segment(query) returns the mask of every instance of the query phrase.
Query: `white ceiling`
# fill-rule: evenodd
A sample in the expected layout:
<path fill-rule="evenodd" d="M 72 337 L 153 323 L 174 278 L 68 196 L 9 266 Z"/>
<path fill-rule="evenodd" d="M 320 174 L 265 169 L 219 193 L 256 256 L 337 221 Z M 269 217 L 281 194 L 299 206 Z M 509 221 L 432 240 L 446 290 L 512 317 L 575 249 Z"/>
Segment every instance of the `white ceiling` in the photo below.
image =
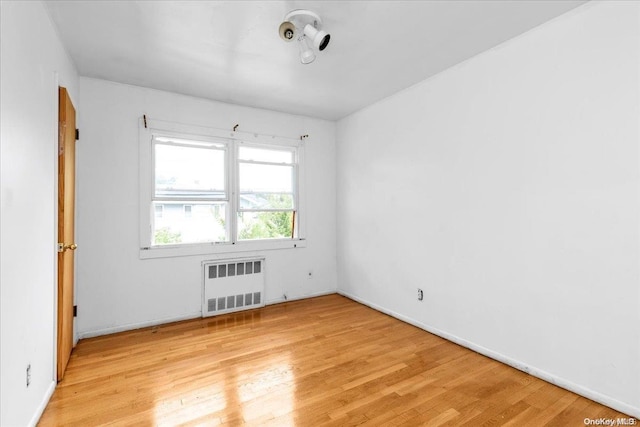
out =
<path fill-rule="evenodd" d="M 345 116 L 518 35 L 581 4 L 583 0 L 410 1 L 83 1 L 47 1 L 52 17 L 67 48 L 81 75 L 250 106 L 334 120 Z M 285 43 L 278 37 L 278 28 L 286 13 L 297 8 L 309 9 L 321 15 L 325 30 L 331 34 L 331 42 L 311 65 L 300 64 L 296 43 Z"/>

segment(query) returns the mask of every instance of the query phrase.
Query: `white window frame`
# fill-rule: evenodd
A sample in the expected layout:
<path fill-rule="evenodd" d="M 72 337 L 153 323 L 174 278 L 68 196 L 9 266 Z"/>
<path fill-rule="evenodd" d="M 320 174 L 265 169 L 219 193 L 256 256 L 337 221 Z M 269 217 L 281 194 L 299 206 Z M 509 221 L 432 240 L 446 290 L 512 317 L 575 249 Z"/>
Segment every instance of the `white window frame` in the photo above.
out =
<path fill-rule="evenodd" d="M 145 119 L 140 119 L 139 132 L 139 236 L 140 247 L 139 254 L 141 259 L 257 251 L 306 247 L 306 236 L 304 176 L 304 142 L 289 138 L 241 132 L 232 132 L 219 129 L 155 120 Z M 190 243 L 152 246 L 151 241 L 155 211 L 153 210 L 154 186 L 153 139 L 159 136 L 180 139 L 221 143 L 227 144 L 226 173 L 228 216 L 230 220 L 229 242 Z M 294 154 L 294 197 L 296 237 L 279 239 L 237 240 L 237 216 L 240 196 L 239 183 L 238 151 L 240 146 L 291 150 Z"/>

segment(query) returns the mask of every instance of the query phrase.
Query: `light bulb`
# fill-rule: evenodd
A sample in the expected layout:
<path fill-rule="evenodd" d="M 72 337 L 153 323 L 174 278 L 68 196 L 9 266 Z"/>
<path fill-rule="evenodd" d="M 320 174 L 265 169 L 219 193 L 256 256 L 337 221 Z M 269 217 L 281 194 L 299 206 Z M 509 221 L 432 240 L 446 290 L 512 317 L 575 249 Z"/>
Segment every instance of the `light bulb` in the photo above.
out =
<path fill-rule="evenodd" d="M 309 45 L 305 36 L 301 35 L 298 39 L 298 43 L 300 52 L 300 59 L 303 64 L 309 64 L 315 60 L 315 54 Z"/>

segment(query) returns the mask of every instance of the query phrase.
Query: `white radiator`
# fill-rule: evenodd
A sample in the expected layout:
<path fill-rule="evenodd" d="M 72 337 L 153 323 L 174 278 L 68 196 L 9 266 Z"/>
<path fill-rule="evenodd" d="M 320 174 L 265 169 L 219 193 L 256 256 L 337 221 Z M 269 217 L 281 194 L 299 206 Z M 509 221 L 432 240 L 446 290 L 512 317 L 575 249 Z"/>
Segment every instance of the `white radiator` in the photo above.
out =
<path fill-rule="evenodd" d="M 225 260 L 207 261 L 203 262 L 203 287 L 202 316 L 206 317 L 264 306 L 264 272 L 265 262 L 264 258 L 246 258 L 248 259 Z"/>

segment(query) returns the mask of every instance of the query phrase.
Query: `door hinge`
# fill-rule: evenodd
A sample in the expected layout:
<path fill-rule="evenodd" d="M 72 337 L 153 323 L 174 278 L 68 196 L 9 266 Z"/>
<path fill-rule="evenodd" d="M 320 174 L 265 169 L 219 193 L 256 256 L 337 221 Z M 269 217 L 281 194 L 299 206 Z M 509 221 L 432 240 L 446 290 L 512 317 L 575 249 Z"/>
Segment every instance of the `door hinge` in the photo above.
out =
<path fill-rule="evenodd" d="M 75 129 L 75 140 L 79 140 L 79 129 Z"/>
<path fill-rule="evenodd" d="M 73 317 L 77 317 L 77 305 L 74 305 L 73 308 Z"/>

